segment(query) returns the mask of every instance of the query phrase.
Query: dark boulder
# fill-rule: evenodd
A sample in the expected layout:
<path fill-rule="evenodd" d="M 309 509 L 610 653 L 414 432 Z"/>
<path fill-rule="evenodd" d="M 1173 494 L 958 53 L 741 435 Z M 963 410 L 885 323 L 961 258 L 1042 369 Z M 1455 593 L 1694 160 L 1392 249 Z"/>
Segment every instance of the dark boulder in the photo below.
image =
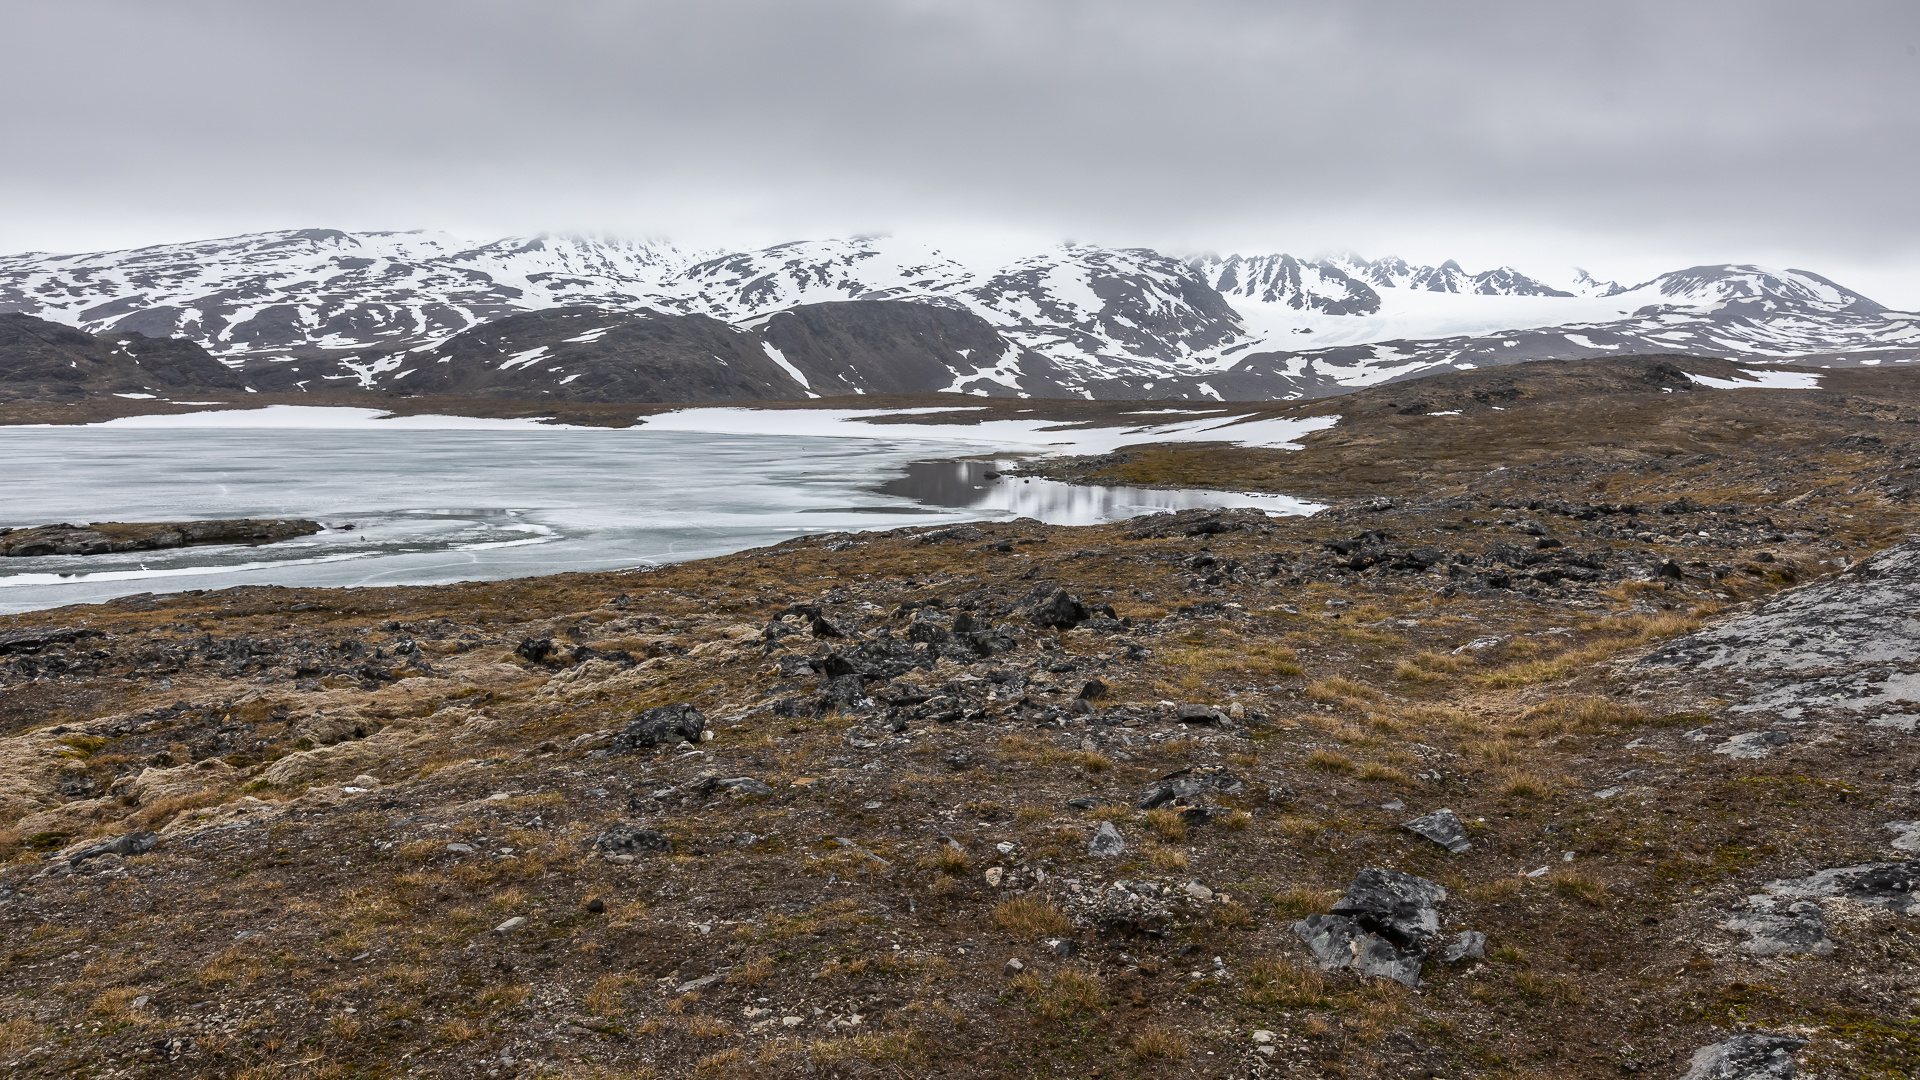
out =
<path fill-rule="evenodd" d="M 1035 625 L 1044 628 L 1071 629 L 1090 617 L 1091 613 L 1086 605 L 1062 588 L 1055 591 L 1045 600 L 1035 606 L 1032 610 L 1030 618 Z"/>
<path fill-rule="evenodd" d="M 706 718 L 692 705 L 681 703 L 646 710 L 630 721 L 614 740 L 611 750 L 615 754 L 655 746 L 702 741 L 706 727 Z"/>
<path fill-rule="evenodd" d="M 636 855 L 653 852 L 664 852 L 672 850 L 672 841 L 665 835 L 657 831 L 626 826 L 618 826 L 599 833 L 593 844 L 594 850 L 611 855 Z"/>
<path fill-rule="evenodd" d="M 1210 794 L 1237 794 L 1246 791 L 1244 780 L 1219 766 L 1201 765 L 1169 774 L 1161 778 L 1148 788 L 1136 805 L 1139 810 L 1151 810 L 1172 802 L 1187 800 Z"/>

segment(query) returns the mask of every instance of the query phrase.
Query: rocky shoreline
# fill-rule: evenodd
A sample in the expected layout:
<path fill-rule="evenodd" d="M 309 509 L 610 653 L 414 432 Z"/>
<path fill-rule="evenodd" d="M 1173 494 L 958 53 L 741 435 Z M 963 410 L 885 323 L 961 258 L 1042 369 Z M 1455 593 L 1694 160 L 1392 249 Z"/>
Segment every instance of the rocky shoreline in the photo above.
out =
<path fill-rule="evenodd" d="M 318 522 L 302 519 L 215 519 L 180 522 L 138 523 L 102 522 L 85 525 L 55 524 L 24 528 L 0 528 L 0 557 L 30 557 L 54 555 L 93 555 L 221 544 L 262 544 L 319 533 L 324 527 Z"/>

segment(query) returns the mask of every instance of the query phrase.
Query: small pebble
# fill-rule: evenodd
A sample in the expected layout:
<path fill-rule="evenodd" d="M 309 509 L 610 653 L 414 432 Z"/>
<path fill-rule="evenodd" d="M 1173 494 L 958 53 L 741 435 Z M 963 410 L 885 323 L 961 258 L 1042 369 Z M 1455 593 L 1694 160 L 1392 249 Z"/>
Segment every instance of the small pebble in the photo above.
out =
<path fill-rule="evenodd" d="M 589 900 L 586 905 L 586 909 L 589 913 L 596 914 L 601 914 L 605 912 L 606 908 L 605 902 L 602 898 L 596 897 Z"/>

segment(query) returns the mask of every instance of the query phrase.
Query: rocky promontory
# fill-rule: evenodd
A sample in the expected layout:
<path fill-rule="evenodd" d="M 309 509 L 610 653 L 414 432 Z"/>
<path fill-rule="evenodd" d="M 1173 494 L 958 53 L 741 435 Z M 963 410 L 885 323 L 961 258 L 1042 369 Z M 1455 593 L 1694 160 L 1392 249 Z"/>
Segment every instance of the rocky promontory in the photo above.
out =
<path fill-rule="evenodd" d="M 222 544 L 262 544 L 321 532 L 321 524 L 306 519 L 261 519 L 247 518 L 153 523 L 98 522 L 87 525 L 51 524 L 27 528 L 0 528 L 0 557 L 22 557 L 56 555 L 92 555 Z"/>

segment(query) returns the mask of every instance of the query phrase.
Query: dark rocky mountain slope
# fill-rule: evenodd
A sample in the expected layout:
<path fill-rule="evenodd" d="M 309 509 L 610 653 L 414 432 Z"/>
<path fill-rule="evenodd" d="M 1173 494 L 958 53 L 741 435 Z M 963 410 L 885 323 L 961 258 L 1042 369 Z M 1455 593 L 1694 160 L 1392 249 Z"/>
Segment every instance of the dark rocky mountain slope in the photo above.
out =
<path fill-rule="evenodd" d="M 64 401 L 109 394 L 157 396 L 181 391 L 240 390 L 245 384 L 240 376 L 208 355 L 197 343 L 179 338 L 150 338 L 138 333 L 118 332 L 96 336 L 22 313 L 0 314 L 0 401 Z"/>

